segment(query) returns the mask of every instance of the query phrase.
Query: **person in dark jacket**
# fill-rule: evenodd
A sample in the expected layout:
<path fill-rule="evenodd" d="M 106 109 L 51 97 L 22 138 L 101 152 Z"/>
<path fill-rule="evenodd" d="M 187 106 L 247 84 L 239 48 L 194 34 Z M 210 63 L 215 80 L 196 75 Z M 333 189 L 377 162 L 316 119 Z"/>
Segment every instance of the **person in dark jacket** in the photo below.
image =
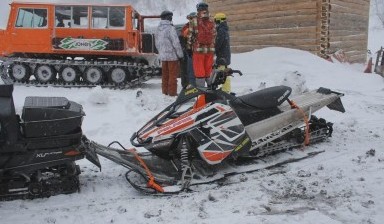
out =
<path fill-rule="evenodd" d="M 223 13 L 219 13 L 215 14 L 214 18 L 216 25 L 216 32 L 217 32 L 215 44 L 215 48 L 216 60 L 221 59 L 219 58 L 224 58 L 227 66 L 230 65 L 231 61 L 230 40 L 226 18 L 226 15 Z"/>
<path fill-rule="evenodd" d="M 215 14 L 214 18 L 216 25 L 216 30 L 217 34 L 215 42 L 215 46 L 216 64 L 217 65 L 219 70 L 225 69 L 231 63 L 230 40 L 226 18 L 226 15 L 223 13 L 219 13 Z M 221 86 L 221 90 L 225 92 L 230 93 L 231 91 L 231 81 L 230 77 L 227 77 L 225 83 Z"/>
<path fill-rule="evenodd" d="M 187 87 L 189 83 L 188 80 L 187 61 L 187 56 L 188 54 L 187 49 L 187 45 L 186 47 L 187 41 L 185 37 L 184 39 L 183 32 L 183 31 L 188 24 L 188 23 L 180 27 L 181 26 L 176 26 L 176 30 L 177 30 L 179 36 L 179 40 L 183 51 L 184 56 L 183 59 L 180 60 L 180 75 L 182 88 L 186 88 Z"/>
<path fill-rule="evenodd" d="M 181 35 L 182 35 L 185 42 L 185 67 L 185 71 L 187 75 L 186 77 L 187 77 L 188 86 L 194 86 L 196 85 L 195 81 L 195 77 L 193 67 L 193 60 L 191 55 L 190 54 L 189 56 L 187 42 L 188 44 L 189 26 L 190 26 L 189 23 L 197 16 L 196 12 L 191 12 L 191 13 L 187 15 L 188 22 L 184 25 L 181 31 Z"/>
<path fill-rule="evenodd" d="M 181 27 L 179 37 L 181 45 L 183 50 L 184 56 L 183 60 L 180 63 L 181 70 L 180 74 L 182 87 L 185 88 L 189 86 L 195 86 L 195 77 L 194 75 L 192 57 L 189 55 L 188 50 L 187 41 L 188 43 L 189 27 L 189 23 L 192 19 L 196 17 L 196 12 L 190 12 L 192 13 L 188 14 L 186 18 L 187 18 L 188 22 Z"/>

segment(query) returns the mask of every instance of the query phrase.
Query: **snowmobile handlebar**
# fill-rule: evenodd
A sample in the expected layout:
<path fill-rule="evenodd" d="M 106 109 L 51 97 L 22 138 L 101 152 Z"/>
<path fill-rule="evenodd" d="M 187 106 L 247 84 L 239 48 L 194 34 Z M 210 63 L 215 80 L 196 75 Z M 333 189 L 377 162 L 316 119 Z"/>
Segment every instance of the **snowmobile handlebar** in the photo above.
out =
<path fill-rule="evenodd" d="M 136 131 L 131 137 L 130 140 L 131 144 L 136 147 L 142 147 L 148 144 L 152 141 L 152 138 L 151 137 L 149 138 L 145 141 L 141 143 L 139 143 L 135 142 L 135 140 L 138 136 Z"/>
<path fill-rule="evenodd" d="M 232 73 L 230 73 L 231 75 L 234 74 L 240 74 L 238 75 L 243 76 L 242 72 L 239 70 L 232 70 L 232 68 L 230 72 Z"/>
<path fill-rule="evenodd" d="M 214 75 L 211 77 L 210 82 L 209 88 L 213 89 L 217 89 L 218 86 L 225 83 L 226 80 L 228 76 L 233 76 L 233 74 L 238 74 L 241 76 L 243 75 L 241 71 L 239 70 L 234 70 L 230 68 L 226 68 L 223 70 L 219 70 L 215 71 Z"/>

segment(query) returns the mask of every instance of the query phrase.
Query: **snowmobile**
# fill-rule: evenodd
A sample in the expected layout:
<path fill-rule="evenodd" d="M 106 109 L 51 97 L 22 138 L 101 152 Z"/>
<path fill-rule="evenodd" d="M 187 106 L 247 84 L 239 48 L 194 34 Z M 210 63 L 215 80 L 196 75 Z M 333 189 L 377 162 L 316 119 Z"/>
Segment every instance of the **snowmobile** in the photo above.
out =
<path fill-rule="evenodd" d="M 323 88 L 307 92 L 297 96 L 290 97 L 292 89 L 286 86 L 278 86 L 267 88 L 241 96 L 224 92 L 219 88 L 230 75 L 237 74 L 242 75 L 241 71 L 226 68 L 216 69 L 207 88 L 194 87 L 183 89 L 179 94 L 175 102 L 167 107 L 131 136 L 131 144 L 136 147 L 143 147 L 150 152 L 139 153 L 134 149 L 126 149 L 120 144 L 124 150 L 103 146 L 88 140 L 87 147 L 94 149 L 96 153 L 128 168 L 126 175 L 127 180 L 134 188 L 145 193 L 176 193 L 184 191 L 195 185 L 207 183 L 217 180 L 229 175 L 266 168 L 287 161 L 298 160 L 312 155 L 301 151 L 295 158 L 290 158 L 286 160 L 282 157 L 272 159 L 273 161 L 260 165 L 257 159 L 264 158 L 269 155 L 325 140 L 332 135 L 332 123 L 311 114 L 326 106 L 335 111 L 346 112 L 340 98 L 343 94 Z"/>
<path fill-rule="evenodd" d="M 13 85 L 0 85 L 0 200 L 27 199 L 46 197 L 59 194 L 67 194 L 75 192 L 79 190 L 79 177 L 80 171 L 79 166 L 74 162 L 85 157 L 100 168 L 100 164 L 96 154 L 84 147 L 82 140 L 83 136 L 81 126 L 84 113 L 81 105 L 71 101 L 63 97 L 26 97 L 21 117 L 16 114 L 13 99 Z"/>

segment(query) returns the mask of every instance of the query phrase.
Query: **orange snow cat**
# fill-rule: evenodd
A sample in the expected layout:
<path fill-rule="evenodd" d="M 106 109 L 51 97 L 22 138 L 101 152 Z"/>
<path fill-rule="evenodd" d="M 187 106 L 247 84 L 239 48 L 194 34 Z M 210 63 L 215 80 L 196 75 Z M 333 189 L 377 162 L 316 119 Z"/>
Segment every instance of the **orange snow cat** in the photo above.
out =
<path fill-rule="evenodd" d="M 80 78 L 86 82 L 93 84 L 98 84 L 104 81 L 110 81 L 118 84 L 127 80 L 134 69 L 118 65 L 117 61 L 124 62 L 141 63 L 145 65 L 155 65 L 157 61 L 153 34 L 144 32 L 144 18 L 159 18 L 159 16 L 142 16 L 129 5 L 125 4 L 117 5 L 103 5 L 56 3 L 37 3 L 15 2 L 10 4 L 10 12 L 6 30 L 0 30 L 0 57 L 7 61 L 9 66 L 8 72 L 10 77 L 15 81 L 28 81 L 33 74 L 40 83 L 51 82 L 57 78 L 68 83 L 79 81 Z M 76 62 L 68 62 L 78 57 L 82 58 L 84 66 L 76 66 Z M 85 66 L 90 64 L 107 64 L 111 66 Z M 119 69 L 113 73 L 113 68 Z"/>

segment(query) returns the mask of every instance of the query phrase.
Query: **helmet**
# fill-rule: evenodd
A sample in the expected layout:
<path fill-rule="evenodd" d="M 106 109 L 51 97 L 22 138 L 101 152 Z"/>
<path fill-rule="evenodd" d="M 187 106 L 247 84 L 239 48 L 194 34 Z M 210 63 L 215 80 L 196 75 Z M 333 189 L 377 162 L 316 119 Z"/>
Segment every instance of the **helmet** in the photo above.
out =
<path fill-rule="evenodd" d="M 208 4 L 204 3 L 205 2 L 201 2 L 196 5 L 197 11 L 206 10 L 208 10 Z"/>
<path fill-rule="evenodd" d="M 215 22 L 219 23 L 225 21 L 226 19 L 226 15 L 223 13 L 216 13 L 214 17 Z"/>
<path fill-rule="evenodd" d="M 171 11 L 166 10 L 162 12 L 160 16 L 161 19 L 166 20 L 172 20 L 173 14 Z"/>
<path fill-rule="evenodd" d="M 190 12 L 192 13 L 188 14 L 186 18 L 189 19 L 190 19 L 197 16 L 197 13 L 195 12 Z"/>

